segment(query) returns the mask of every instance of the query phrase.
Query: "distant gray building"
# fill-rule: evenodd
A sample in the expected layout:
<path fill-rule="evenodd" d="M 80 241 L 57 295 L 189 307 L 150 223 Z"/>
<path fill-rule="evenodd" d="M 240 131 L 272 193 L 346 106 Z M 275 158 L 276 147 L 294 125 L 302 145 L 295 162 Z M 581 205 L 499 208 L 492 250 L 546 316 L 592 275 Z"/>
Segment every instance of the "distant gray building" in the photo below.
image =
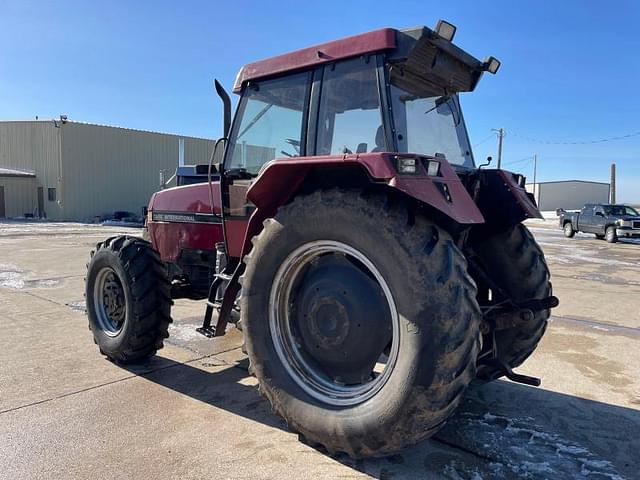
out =
<path fill-rule="evenodd" d="M 161 170 L 169 179 L 179 164 L 207 164 L 214 145 L 213 140 L 69 121 L 0 121 L 0 217 L 12 217 L 32 214 L 55 220 L 87 221 L 97 216 L 118 211 L 129 211 L 139 215 L 152 194 L 159 189 Z"/>
<path fill-rule="evenodd" d="M 596 182 L 577 180 L 562 181 L 542 182 L 534 184 L 526 184 L 526 190 L 535 196 L 538 206 L 541 211 L 551 211 L 560 208 L 567 210 L 577 210 L 587 203 L 609 203 L 610 187 L 609 183 Z"/>

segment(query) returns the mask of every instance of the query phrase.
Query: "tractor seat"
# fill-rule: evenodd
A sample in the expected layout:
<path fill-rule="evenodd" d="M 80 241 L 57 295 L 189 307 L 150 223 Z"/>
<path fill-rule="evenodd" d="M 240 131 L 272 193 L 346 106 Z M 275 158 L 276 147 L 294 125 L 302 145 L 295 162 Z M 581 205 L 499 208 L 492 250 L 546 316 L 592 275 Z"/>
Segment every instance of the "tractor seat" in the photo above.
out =
<path fill-rule="evenodd" d="M 382 125 L 380 125 L 377 130 L 376 132 L 375 139 L 375 144 L 376 144 L 375 148 L 373 148 L 371 152 L 373 153 L 386 151 L 386 148 L 384 134 L 384 130 Z"/>

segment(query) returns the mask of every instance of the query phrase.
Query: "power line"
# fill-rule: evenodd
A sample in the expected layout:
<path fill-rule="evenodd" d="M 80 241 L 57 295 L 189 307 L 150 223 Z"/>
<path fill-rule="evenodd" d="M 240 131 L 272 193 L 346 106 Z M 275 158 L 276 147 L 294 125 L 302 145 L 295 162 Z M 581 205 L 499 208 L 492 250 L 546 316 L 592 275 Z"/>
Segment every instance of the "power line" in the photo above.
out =
<path fill-rule="evenodd" d="M 543 140 L 519 134 L 516 132 L 511 131 L 512 134 L 518 137 L 531 142 L 536 143 L 548 145 L 581 145 L 602 143 L 626 139 L 640 135 L 640 131 L 632 133 L 621 135 L 612 136 L 599 139 L 580 141 L 557 141 Z"/>
<path fill-rule="evenodd" d="M 471 146 L 474 148 L 480 145 L 493 138 L 494 136 L 493 132 L 492 134 L 487 137 L 484 139 L 473 145 Z"/>
<path fill-rule="evenodd" d="M 533 156 L 529 156 L 522 158 L 522 159 L 510 162 L 507 162 L 504 164 L 505 166 L 510 165 L 517 164 L 523 162 L 527 160 L 533 160 Z"/>

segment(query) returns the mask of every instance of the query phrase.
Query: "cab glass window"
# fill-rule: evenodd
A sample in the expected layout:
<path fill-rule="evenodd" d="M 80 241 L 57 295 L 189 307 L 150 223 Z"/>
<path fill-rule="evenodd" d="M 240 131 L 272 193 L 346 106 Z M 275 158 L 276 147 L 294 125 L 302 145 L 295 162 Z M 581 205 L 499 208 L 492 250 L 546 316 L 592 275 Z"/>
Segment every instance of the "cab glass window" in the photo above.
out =
<path fill-rule="evenodd" d="M 245 88 L 239 107 L 239 120 L 236 120 L 230 141 L 228 157 L 229 161 L 226 169 L 241 168 L 252 174 L 257 175 L 263 165 L 273 159 L 299 156 L 302 143 L 304 113 L 310 86 L 310 73 L 301 73 L 284 78 L 258 82 Z"/>
<path fill-rule="evenodd" d="M 324 70 L 319 112 L 316 150 L 318 155 L 387 151 L 384 137 L 377 79 L 375 57 L 366 58 L 362 57 L 326 66 Z"/>

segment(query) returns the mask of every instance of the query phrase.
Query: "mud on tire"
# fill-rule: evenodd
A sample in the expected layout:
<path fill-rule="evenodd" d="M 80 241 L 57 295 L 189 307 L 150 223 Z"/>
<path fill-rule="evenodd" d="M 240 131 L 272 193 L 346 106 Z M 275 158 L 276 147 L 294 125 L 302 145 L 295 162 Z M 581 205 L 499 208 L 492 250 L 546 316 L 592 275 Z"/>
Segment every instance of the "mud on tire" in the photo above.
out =
<path fill-rule="evenodd" d="M 121 236 L 111 238 L 97 244 L 96 250 L 92 252 L 88 268 L 85 287 L 85 296 L 89 325 L 95 341 L 103 354 L 113 360 L 124 363 L 129 363 L 141 360 L 155 354 L 157 350 L 163 347 L 163 339 L 168 337 L 168 327 L 171 322 L 170 310 L 172 303 L 166 269 L 159 256 L 149 242 L 136 237 Z"/>
<path fill-rule="evenodd" d="M 355 458 L 391 454 L 432 435 L 441 427 L 459 403 L 467 386 L 475 376 L 476 360 L 480 345 L 479 322 L 481 314 L 476 299 L 476 286 L 467 272 L 465 259 L 447 232 L 422 217 L 411 215 L 403 204 L 379 194 L 364 195 L 355 191 L 327 190 L 299 197 L 279 210 L 275 218 L 267 220 L 246 260 L 241 307 L 246 343 L 252 371 L 259 380 L 261 392 L 268 398 L 276 412 L 309 443 L 322 445 L 330 452 L 344 452 Z M 274 276 L 291 252 L 312 241 L 342 241 L 367 257 L 384 278 L 393 296 L 399 319 L 399 345 L 397 361 L 386 382 L 374 395 L 357 404 L 345 405 L 330 405 L 309 394 L 293 379 L 276 350 L 269 315 L 269 304 Z M 383 333 L 364 329 L 367 335 Z"/>
<path fill-rule="evenodd" d="M 552 295 L 549 270 L 542 250 L 526 227 L 519 223 L 505 232 L 499 234 L 474 247 L 485 270 L 498 285 L 502 289 L 516 301 L 523 301 L 529 299 L 541 299 Z M 532 321 L 504 330 L 496 332 L 496 341 L 499 359 L 512 368 L 519 366 L 532 354 L 544 334 L 550 314 L 550 310 L 542 310 L 535 313 Z M 489 381 L 501 376 L 500 370 L 492 366 L 480 365 L 478 371 L 478 379 Z M 486 338 L 484 344 L 490 346 L 490 339 Z"/>

